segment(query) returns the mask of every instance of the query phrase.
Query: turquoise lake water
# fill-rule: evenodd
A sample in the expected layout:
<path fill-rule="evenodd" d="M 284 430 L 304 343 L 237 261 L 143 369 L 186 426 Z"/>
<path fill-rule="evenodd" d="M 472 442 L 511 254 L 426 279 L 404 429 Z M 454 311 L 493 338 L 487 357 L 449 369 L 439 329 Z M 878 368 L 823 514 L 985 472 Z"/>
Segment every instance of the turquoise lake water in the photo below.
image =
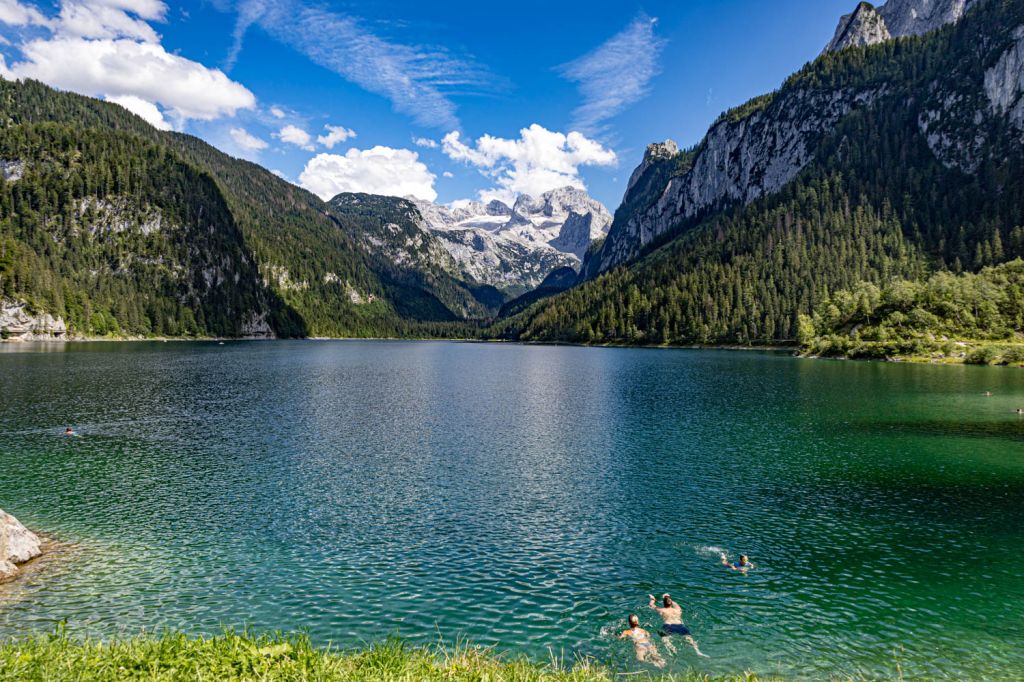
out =
<path fill-rule="evenodd" d="M 673 669 L 720 673 L 747 670 L 806 679 L 831 674 L 890 676 L 990 679 L 1024 678 L 1024 417 L 1024 372 L 1008 369 L 798 360 L 783 354 L 715 351 L 602 349 L 446 343 L 304 342 L 80 344 L 59 347 L 0 345 L 0 507 L 74 547 L 0 591 L 0 637 L 51 630 L 63 619 L 73 634 L 107 636 L 170 627 L 208 634 L 226 625 L 264 630 L 307 630 L 317 642 L 351 646 L 397 634 L 417 642 L 464 639 L 514 653 L 596 657 L 625 671 L 637 670 L 631 647 L 611 638 L 631 611 L 655 629 L 646 594 L 672 592 L 708 660 L 683 649 L 669 660 Z M 758 568 L 744 577 L 720 567 L 717 552 L 748 553 Z M 78 439 L 59 435 L 67 423 L 80 431 Z"/>

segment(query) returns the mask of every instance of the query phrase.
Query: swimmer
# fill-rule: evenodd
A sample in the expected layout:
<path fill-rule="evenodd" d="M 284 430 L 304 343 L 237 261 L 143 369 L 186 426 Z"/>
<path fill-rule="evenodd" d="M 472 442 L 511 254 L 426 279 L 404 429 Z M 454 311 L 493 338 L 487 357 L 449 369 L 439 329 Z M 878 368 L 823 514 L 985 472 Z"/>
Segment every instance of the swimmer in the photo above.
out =
<path fill-rule="evenodd" d="M 665 662 L 658 652 L 655 644 L 651 641 L 650 634 L 645 630 L 640 628 L 638 616 L 634 615 L 629 615 L 628 620 L 629 628 L 620 633 L 619 639 L 631 639 L 634 644 L 637 661 L 650 663 L 656 667 L 661 668 L 665 666 Z"/>
<path fill-rule="evenodd" d="M 992 397 L 992 393 L 990 391 L 986 391 L 984 394 L 985 397 Z"/>
<path fill-rule="evenodd" d="M 673 601 L 670 595 L 666 593 L 662 597 L 663 606 L 657 606 L 655 595 L 649 595 L 650 600 L 649 607 L 657 612 L 661 617 L 664 624 L 659 634 L 666 647 L 670 652 L 675 653 L 675 648 L 670 639 L 673 635 L 681 636 L 686 643 L 693 647 L 698 656 L 708 657 L 702 653 L 687 627 L 683 625 L 682 610 L 681 606 Z"/>
<path fill-rule="evenodd" d="M 67 426 L 64 432 L 64 436 L 70 437 L 77 436 L 77 433 L 71 428 L 73 427 Z"/>
<path fill-rule="evenodd" d="M 755 567 L 749 560 L 748 556 L 744 554 L 740 556 L 740 561 L 736 564 L 734 564 L 729 561 L 727 555 L 723 553 L 721 556 L 722 565 L 734 570 L 744 573 Z"/>
<path fill-rule="evenodd" d="M 1017 408 L 1016 410 L 1016 414 L 1020 415 L 1024 415 L 1024 408 Z"/>

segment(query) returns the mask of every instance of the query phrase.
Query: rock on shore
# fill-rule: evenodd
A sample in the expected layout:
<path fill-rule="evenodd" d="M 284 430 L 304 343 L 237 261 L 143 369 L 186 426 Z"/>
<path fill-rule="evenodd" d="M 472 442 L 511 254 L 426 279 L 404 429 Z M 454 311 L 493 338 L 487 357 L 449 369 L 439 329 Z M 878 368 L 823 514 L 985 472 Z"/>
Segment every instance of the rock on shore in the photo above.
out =
<path fill-rule="evenodd" d="M 30 531 L 14 517 L 0 509 L 0 582 L 13 578 L 18 573 L 18 565 L 37 557 L 41 554 L 41 541 L 39 537 Z"/>

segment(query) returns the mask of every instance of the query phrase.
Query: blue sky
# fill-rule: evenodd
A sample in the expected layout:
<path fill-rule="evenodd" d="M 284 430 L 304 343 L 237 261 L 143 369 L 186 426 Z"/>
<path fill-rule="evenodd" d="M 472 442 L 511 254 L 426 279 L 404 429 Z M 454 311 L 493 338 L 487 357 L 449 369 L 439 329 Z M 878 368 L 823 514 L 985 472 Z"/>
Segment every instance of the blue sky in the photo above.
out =
<path fill-rule="evenodd" d="M 840 15 L 853 9 L 854 0 L 700 0 L 604 2 L 519 0 L 514 3 L 393 1 L 219 0 L 170 4 L 161 0 L 0 0 L 0 72 L 7 77 L 34 77 L 59 87 L 116 101 L 162 126 L 196 134 L 232 155 L 251 159 L 326 197 L 343 189 L 414 195 L 446 202 L 467 198 L 510 198 L 519 192 L 535 193 L 564 184 L 582 185 L 613 210 L 618 205 L 627 180 L 649 142 L 671 138 L 685 146 L 695 144 L 721 111 L 778 86 L 786 76 L 816 56 L 829 40 Z"/>

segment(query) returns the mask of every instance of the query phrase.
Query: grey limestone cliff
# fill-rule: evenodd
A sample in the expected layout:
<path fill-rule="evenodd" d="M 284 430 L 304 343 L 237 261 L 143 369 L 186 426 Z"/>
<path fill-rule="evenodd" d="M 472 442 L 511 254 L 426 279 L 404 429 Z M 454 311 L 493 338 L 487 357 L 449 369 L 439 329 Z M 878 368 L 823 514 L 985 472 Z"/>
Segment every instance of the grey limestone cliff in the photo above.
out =
<path fill-rule="evenodd" d="M 872 5 L 866 2 L 861 2 L 852 14 L 843 16 L 832 40 L 826 48 L 826 51 L 841 50 L 850 47 L 872 45 L 892 39 L 882 14 Z"/>
<path fill-rule="evenodd" d="M 972 7 L 984 0 L 890 0 L 878 8 L 866 2 L 861 2 L 852 13 L 841 18 L 834 37 L 827 47 L 826 51 L 841 50 L 849 47 L 873 45 L 895 38 L 925 34 L 960 20 Z"/>

